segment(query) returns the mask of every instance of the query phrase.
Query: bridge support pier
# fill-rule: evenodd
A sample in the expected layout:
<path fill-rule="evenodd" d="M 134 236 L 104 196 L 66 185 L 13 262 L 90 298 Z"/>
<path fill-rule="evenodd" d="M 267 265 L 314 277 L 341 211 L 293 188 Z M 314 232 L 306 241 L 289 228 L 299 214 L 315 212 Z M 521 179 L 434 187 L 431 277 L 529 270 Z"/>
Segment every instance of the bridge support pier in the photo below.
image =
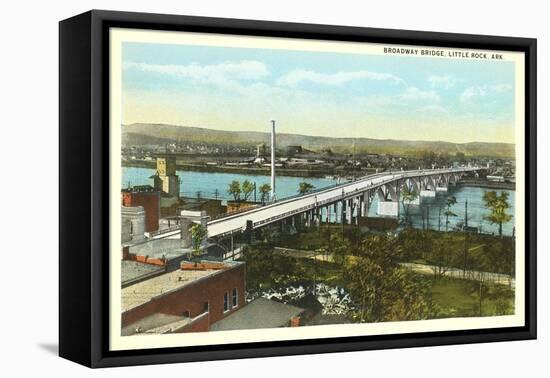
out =
<path fill-rule="evenodd" d="M 398 217 L 399 215 L 399 202 L 395 201 L 379 201 L 378 204 L 378 215 L 382 216 L 393 217 Z"/>
<path fill-rule="evenodd" d="M 322 208 L 316 207 L 313 211 L 314 213 L 315 225 L 318 229 L 320 226 L 321 219 L 322 215 Z"/>
<path fill-rule="evenodd" d="M 363 194 L 363 199 L 362 201 L 363 205 L 363 209 L 362 213 L 364 217 L 368 217 L 368 214 L 370 206 L 369 192 L 368 191 Z"/>
<path fill-rule="evenodd" d="M 352 209 L 351 215 L 350 224 L 357 224 L 358 214 L 358 206 L 357 197 L 355 197 L 351 199 Z"/>
<path fill-rule="evenodd" d="M 436 192 L 435 190 L 425 189 L 420 191 L 420 197 L 432 197 L 432 198 L 436 196 Z"/>

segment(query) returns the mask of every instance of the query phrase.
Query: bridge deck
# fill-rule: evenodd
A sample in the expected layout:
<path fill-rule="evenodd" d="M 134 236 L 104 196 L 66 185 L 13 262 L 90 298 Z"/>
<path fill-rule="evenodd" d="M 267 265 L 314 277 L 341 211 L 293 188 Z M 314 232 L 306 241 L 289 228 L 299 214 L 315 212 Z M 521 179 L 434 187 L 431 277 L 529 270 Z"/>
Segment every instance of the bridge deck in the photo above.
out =
<path fill-rule="evenodd" d="M 217 219 L 208 222 L 208 237 L 218 237 L 241 231 L 245 229 L 247 220 L 252 220 L 254 228 L 258 227 L 301 213 L 319 206 L 325 206 L 343 199 L 357 196 L 366 191 L 400 179 L 423 177 L 443 174 L 467 172 L 480 170 L 480 167 L 464 167 L 460 168 L 387 172 L 370 175 L 354 181 L 302 196 L 279 201 L 262 207 Z M 175 231 L 155 236 L 158 238 L 175 237 L 180 231 Z"/>

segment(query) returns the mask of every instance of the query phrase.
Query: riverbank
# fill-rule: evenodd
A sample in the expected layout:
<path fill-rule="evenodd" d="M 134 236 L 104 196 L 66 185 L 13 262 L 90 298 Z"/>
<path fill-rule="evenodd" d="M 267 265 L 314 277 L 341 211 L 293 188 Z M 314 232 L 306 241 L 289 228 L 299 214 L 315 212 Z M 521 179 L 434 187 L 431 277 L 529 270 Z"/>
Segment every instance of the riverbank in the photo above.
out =
<path fill-rule="evenodd" d="M 219 165 L 198 164 L 186 163 L 176 163 L 176 170 L 212 173 L 230 173 L 250 175 L 255 175 L 270 176 L 271 171 L 269 167 L 246 167 Z M 338 176 L 343 177 L 357 175 L 367 175 L 375 172 L 375 170 L 355 171 L 346 171 L 334 168 L 317 168 L 311 169 L 289 168 L 277 168 L 276 171 L 278 176 L 321 178 L 328 176 Z M 156 162 L 152 161 L 138 160 L 133 161 L 122 161 L 122 167 L 147 168 L 156 168 Z"/>
<path fill-rule="evenodd" d="M 458 186 L 469 187 L 475 187 L 489 189 L 515 190 L 515 183 L 511 182 L 502 182 L 490 181 L 479 179 L 461 179 L 457 184 Z"/>

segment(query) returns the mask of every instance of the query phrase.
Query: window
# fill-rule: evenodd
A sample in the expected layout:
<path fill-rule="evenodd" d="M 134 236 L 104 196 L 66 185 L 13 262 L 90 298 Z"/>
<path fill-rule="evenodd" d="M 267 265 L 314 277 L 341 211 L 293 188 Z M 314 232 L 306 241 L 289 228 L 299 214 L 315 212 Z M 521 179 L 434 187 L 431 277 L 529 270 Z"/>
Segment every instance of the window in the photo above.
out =
<path fill-rule="evenodd" d="M 224 295 L 223 304 L 224 312 L 230 311 L 229 310 L 229 298 L 228 292 L 225 292 Z"/>
<path fill-rule="evenodd" d="M 232 307 L 237 307 L 238 305 L 238 293 L 237 288 L 233 288 L 232 293 Z"/>

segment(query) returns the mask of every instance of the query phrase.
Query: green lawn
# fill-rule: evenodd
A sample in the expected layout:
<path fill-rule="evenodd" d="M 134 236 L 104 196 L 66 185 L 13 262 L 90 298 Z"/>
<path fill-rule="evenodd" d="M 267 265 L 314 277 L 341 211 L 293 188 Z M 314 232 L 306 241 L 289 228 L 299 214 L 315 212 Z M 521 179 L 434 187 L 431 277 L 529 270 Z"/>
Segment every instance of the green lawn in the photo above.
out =
<path fill-rule="evenodd" d="M 336 264 L 328 262 L 318 261 L 310 259 L 296 259 L 296 263 L 298 264 L 307 272 L 305 277 L 313 278 L 318 283 L 324 283 L 330 286 L 337 286 L 341 287 L 345 285 L 341 276 L 341 271 L 340 267 Z"/>
<path fill-rule="evenodd" d="M 303 258 L 295 258 L 272 254 L 272 244 L 254 245 L 253 252 L 247 261 L 247 285 L 249 289 L 256 289 L 281 288 L 300 285 L 309 286 L 314 282 L 319 283 L 323 282 L 333 287 L 337 286 L 346 288 L 347 284 L 341 275 L 341 268 L 338 264 Z M 472 281 L 446 277 L 437 280 L 431 275 L 417 273 L 431 286 L 432 301 L 438 311 L 434 318 L 465 317 L 480 316 L 479 295 L 479 286 L 477 281 Z M 514 290 L 504 285 L 488 283 L 483 285 L 481 316 L 509 315 L 514 313 Z M 334 227 L 324 227 L 321 232 L 316 230 L 292 236 L 286 235 L 279 240 L 275 245 L 299 249 L 310 250 L 328 246 L 329 230 L 334 233 L 342 230 Z"/>
<path fill-rule="evenodd" d="M 449 278 L 443 278 L 433 283 L 432 288 L 432 299 L 434 304 L 438 306 L 439 310 L 438 318 L 453 317 L 464 317 L 479 316 L 479 286 L 477 282 L 459 279 Z M 503 285 L 484 284 L 482 294 L 482 316 L 506 315 L 514 313 L 514 294 L 513 290 Z"/>
<path fill-rule="evenodd" d="M 275 244 L 280 247 L 284 247 L 291 248 L 309 250 L 315 250 L 319 248 L 327 248 L 330 242 L 331 234 L 342 235 L 342 226 L 334 224 L 321 224 L 320 228 L 314 227 L 307 228 L 294 235 L 285 234 L 281 235 L 279 240 Z M 345 225 L 345 235 L 348 237 L 355 233 L 356 235 L 360 234 L 358 226 L 352 225 Z"/>

